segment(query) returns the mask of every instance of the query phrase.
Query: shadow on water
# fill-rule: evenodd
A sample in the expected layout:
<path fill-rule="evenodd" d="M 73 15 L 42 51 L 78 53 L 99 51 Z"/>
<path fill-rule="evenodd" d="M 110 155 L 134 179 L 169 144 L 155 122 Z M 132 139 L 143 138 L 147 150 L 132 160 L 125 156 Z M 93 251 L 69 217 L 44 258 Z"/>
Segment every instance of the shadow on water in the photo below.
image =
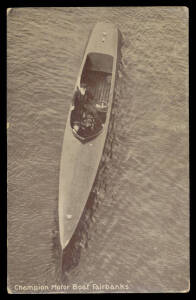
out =
<path fill-rule="evenodd" d="M 68 272 L 77 266 L 79 263 L 81 255 L 83 249 L 87 249 L 90 238 L 89 233 L 89 228 L 91 227 L 95 220 L 94 216 L 96 211 L 99 206 L 103 201 L 107 188 L 107 183 L 106 179 L 108 175 L 108 162 L 112 159 L 113 149 L 113 145 L 115 141 L 115 120 L 119 105 L 118 101 L 120 90 L 118 84 L 118 80 L 120 72 L 122 72 L 122 66 L 121 59 L 122 55 L 120 50 L 119 60 L 117 71 L 116 83 L 112 107 L 110 121 L 106 141 L 104 148 L 102 157 L 96 177 L 92 188 L 87 202 L 75 232 L 66 248 L 61 252 L 59 240 L 59 236 L 56 235 L 54 239 L 54 244 L 56 248 L 57 254 L 61 255 L 61 261 L 60 259 L 61 268 L 61 282 L 65 283 L 68 282 Z M 59 271 L 57 271 L 59 276 Z"/>
<path fill-rule="evenodd" d="M 54 222 L 56 230 L 53 230 L 52 233 L 52 248 L 53 258 L 56 263 L 55 264 L 55 273 L 56 283 L 61 283 L 61 278 L 62 274 L 61 270 L 62 262 L 62 251 L 60 243 L 59 229 L 58 210 L 58 198 L 55 199 L 55 205 Z"/>

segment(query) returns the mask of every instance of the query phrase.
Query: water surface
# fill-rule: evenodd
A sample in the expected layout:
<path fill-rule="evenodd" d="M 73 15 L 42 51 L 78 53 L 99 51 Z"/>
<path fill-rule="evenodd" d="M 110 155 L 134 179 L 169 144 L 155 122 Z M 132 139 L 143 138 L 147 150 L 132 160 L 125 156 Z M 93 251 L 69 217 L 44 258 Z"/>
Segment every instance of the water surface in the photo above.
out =
<path fill-rule="evenodd" d="M 154 292 L 183 291 L 189 287 L 189 226 L 188 129 L 188 10 L 183 7 L 97 7 L 67 8 L 16 8 L 9 13 L 7 25 L 7 66 L 8 82 L 7 86 L 8 154 L 8 263 L 9 287 L 13 293 L 19 293 L 15 286 L 67 284 L 91 284 L 119 284 L 128 285 L 124 292 Z M 58 193 L 60 158 L 67 115 L 88 34 L 96 21 L 110 20 L 118 26 L 123 36 L 122 55 L 115 92 L 114 106 L 111 121 L 110 130 L 99 172 L 78 230 L 74 238 L 73 246 L 64 257 L 63 277 L 61 274 L 58 238 Z M 75 292 L 89 292 L 83 290 Z"/>

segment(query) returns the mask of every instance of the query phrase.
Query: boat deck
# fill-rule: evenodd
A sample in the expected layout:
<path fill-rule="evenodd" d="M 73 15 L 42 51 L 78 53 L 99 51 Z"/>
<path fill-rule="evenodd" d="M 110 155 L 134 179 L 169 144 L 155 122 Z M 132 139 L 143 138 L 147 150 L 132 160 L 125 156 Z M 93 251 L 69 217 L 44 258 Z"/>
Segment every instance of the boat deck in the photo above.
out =
<path fill-rule="evenodd" d="M 113 24 L 106 22 L 98 22 L 95 26 L 89 38 L 77 79 L 75 88 L 75 92 L 82 87 L 81 83 L 86 83 L 89 87 L 92 93 L 94 99 L 92 100 L 93 104 L 102 104 L 102 101 L 108 104 L 108 109 L 98 107 L 98 118 L 101 114 L 101 122 L 94 117 L 95 124 L 92 127 L 87 125 L 84 129 L 80 126 L 83 119 L 81 115 L 82 105 L 73 109 L 74 100 L 70 107 L 69 116 L 67 120 L 61 157 L 59 183 L 59 203 L 58 208 L 60 241 L 62 250 L 67 247 L 67 253 L 73 248 L 76 238 L 72 239 L 83 214 L 95 180 L 102 156 L 105 143 L 108 132 L 116 75 L 116 69 L 118 56 L 119 42 L 118 30 Z M 103 33 L 106 33 L 104 42 L 103 44 L 102 37 Z M 74 129 L 75 131 L 78 136 L 74 135 Z M 90 122 L 87 117 L 87 121 Z"/>
<path fill-rule="evenodd" d="M 87 84 L 91 91 L 93 96 L 93 98 L 96 104 L 100 104 L 101 106 L 102 102 L 105 106 L 107 104 L 109 100 L 109 96 L 111 84 L 111 80 L 112 76 L 110 73 L 107 73 L 99 71 L 88 71 L 83 82 Z"/>

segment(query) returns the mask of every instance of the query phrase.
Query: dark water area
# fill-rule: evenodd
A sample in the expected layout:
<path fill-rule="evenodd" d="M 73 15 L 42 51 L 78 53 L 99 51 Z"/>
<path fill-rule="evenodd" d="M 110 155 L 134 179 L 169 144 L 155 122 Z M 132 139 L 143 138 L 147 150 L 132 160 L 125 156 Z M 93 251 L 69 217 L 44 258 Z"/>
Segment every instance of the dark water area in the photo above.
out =
<path fill-rule="evenodd" d="M 106 287 L 92 290 L 93 284 L 124 285 L 120 292 L 159 292 L 184 291 L 189 288 L 189 192 L 188 61 L 188 10 L 184 7 L 98 7 L 76 8 L 17 8 L 12 10 L 8 16 L 7 25 L 7 121 L 9 125 L 7 132 L 8 162 L 8 286 L 12 293 L 89 292 L 107 292 Z M 109 131 L 100 167 L 86 207 L 77 229 L 70 244 L 62 257 L 59 243 L 58 220 L 58 193 L 60 158 L 66 121 L 75 83 L 83 55 L 89 32 L 96 22 L 104 20 L 112 21 L 119 27 L 123 38 L 121 63 L 119 67 Z M 19 285 L 24 287 L 33 286 L 45 286 L 50 288 L 42 291 L 18 290 Z M 77 285 L 78 289 L 58 290 L 54 285 Z M 89 289 L 79 289 L 79 285 L 89 284 Z"/>

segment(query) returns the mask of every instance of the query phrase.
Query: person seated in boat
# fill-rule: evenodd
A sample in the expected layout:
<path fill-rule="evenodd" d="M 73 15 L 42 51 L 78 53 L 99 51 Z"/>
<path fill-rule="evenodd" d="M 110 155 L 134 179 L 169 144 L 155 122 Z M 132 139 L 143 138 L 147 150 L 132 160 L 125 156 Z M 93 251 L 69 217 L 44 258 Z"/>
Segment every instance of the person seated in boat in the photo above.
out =
<path fill-rule="evenodd" d="M 82 84 L 80 85 L 82 86 L 77 87 L 77 88 L 74 94 L 72 104 L 73 105 L 72 110 L 72 115 L 74 120 L 77 121 L 77 126 L 74 127 L 75 131 L 79 131 L 80 127 L 80 124 L 83 118 L 84 110 L 85 97 L 86 86 Z"/>
<path fill-rule="evenodd" d="M 86 88 L 84 96 L 84 111 L 87 115 L 88 114 L 90 113 L 95 119 L 96 120 L 100 119 L 99 118 L 98 112 L 96 108 L 95 104 L 93 100 L 93 96 L 89 87 L 86 87 Z"/>
<path fill-rule="evenodd" d="M 87 91 L 86 95 L 87 95 L 84 107 L 85 109 L 85 113 L 90 116 L 91 116 L 92 121 L 91 131 L 92 133 L 100 130 L 101 126 L 102 126 L 102 122 L 100 118 L 100 114 L 96 107 L 95 102 L 94 100 L 93 102 L 93 97 L 91 92 L 88 88 Z"/>
<path fill-rule="evenodd" d="M 86 84 L 84 87 L 85 91 L 84 89 L 84 99 L 85 103 L 89 103 L 92 102 L 93 98 L 93 97 L 90 87 L 89 88 Z"/>
<path fill-rule="evenodd" d="M 83 108 L 84 104 L 86 87 L 83 85 L 80 86 L 82 87 L 77 87 L 77 88 L 74 94 L 73 100 L 73 104 L 75 109 L 80 110 Z"/>
<path fill-rule="evenodd" d="M 94 128 L 95 120 L 93 116 L 93 115 L 88 113 L 82 122 L 82 126 L 87 129 L 87 128 L 91 130 L 95 129 Z"/>
<path fill-rule="evenodd" d="M 77 124 L 74 128 L 76 132 L 84 131 L 89 132 L 96 131 L 102 124 L 101 120 L 100 119 L 99 113 L 97 110 L 94 102 L 92 93 L 90 89 L 86 84 L 82 83 L 81 83 L 79 87 L 78 86 L 74 96 L 74 107 L 75 105 L 74 111 L 75 117 L 80 124 Z"/>

